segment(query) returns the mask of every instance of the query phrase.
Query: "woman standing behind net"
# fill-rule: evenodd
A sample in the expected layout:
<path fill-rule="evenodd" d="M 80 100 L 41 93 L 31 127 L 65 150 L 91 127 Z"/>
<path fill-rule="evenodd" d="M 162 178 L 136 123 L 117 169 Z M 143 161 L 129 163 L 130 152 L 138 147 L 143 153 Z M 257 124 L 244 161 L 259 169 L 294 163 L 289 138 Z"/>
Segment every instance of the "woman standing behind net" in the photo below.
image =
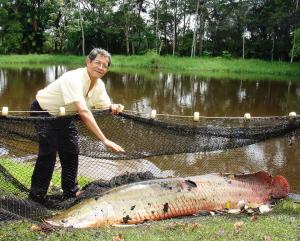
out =
<path fill-rule="evenodd" d="M 31 113 L 35 116 L 46 117 L 57 114 L 60 107 L 64 106 L 67 112 L 79 113 L 82 120 L 88 128 L 105 146 L 115 152 L 124 152 L 123 148 L 115 143 L 107 139 L 97 124 L 89 108 L 99 104 L 104 108 L 110 108 L 113 114 L 117 114 L 123 110 L 123 106 L 119 104 L 112 104 L 101 79 L 108 71 L 111 61 L 111 55 L 105 50 L 96 48 L 91 51 L 86 60 L 86 67 L 73 70 L 65 73 L 59 78 L 37 93 L 36 97 L 31 106 L 31 111 L 48 111 L 40 113 Z M 79 148 L 77 130 L 71 118 L 57 118 L 52 121 L 44 120 L 41 126 L 35 126 L 38 132 L 39 142 L 39 152 L 31 180 L 31 188 L 29 196 L 32 200 L 42 203 L 45 202 L 46 195 L 48 190 L 54 169 L 57 151 L 60 159 L 62 170 L 61 179 L 63 192 L 65 197 L 76 197 L 79 193 L 79 189 L 77 180 Z"/>

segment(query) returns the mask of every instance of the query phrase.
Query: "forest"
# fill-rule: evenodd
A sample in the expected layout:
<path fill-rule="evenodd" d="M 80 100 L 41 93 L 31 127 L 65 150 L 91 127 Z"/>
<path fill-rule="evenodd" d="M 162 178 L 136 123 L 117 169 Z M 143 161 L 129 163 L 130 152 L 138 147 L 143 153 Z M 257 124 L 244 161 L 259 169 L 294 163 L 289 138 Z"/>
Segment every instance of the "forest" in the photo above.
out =
<path fill-rule="evenodd" d="M 86 55 L 93 47 L 103 47 L 113 54 L 132 55 L 144 54 L 150 51 L 162 55 L 185 56 L 195 57 L 206 56 L 220 56 L 228 58 L 251 58 L 291 62 L 300 60 L 300 19 L 299 0 L 34 0 L 0 0 L 0 54 L 24 54 L 37 53 Z"/>

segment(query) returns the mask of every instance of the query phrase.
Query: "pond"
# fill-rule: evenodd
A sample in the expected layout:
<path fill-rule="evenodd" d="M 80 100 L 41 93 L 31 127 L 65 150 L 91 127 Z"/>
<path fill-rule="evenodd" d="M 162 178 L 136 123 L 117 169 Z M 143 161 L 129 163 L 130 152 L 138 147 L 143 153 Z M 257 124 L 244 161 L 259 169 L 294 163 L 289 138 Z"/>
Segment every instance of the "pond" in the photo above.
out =
<path fill-rule="evenodd" d="M 281 116 L 293 111 L 300 113 L 300 82 L 288 81 L 274 81 L 259 79 L 254 81 L 205 78 L 189 75 L 155 72 L 144 72 L 131 70 L 130 73 L 110 72 L 104 79 L 108 93 L 114 103 L 122 103 L 126 110 L 150 113 L 151 109 L 156 109 L 158 113 L 178 115 L 192 115 L 194 111 L 199 111 L 202 116 L 242 116 L 247 112 L 254 116 Z M 192 169 L 200 173 L 215 172 L 247 172 L 263 169 L 275 174 L 285 175 L 291 184 L 292 192 L 300 193 L 300 137 L 291 138 L 276 138 L 263 142 L 240 148 L 213 153 L 182 154 L 182 160 L 187 164 L 185 169 L 171 170 L 178 175 L 185 175 Z M 10 69 L 0 68 L 0 107 L 8 106 L 10 110 L 27 110 L 35 96 L 36 92 L 51 82 L 70 68 L 63 66 L 49 66 L 42 68 L 32 69 L 20 68 Z M 151 162 L 156 163 L 163 158 L 165 165 L 161 169 L 169 170 L 173 159 L 168 156 L 151 158 Z"/>

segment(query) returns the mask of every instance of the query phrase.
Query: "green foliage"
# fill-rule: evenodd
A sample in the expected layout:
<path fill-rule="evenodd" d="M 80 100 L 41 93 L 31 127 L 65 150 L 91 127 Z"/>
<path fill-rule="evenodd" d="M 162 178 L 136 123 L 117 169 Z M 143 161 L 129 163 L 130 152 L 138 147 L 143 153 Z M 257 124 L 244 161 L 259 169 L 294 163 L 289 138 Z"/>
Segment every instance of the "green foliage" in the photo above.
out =
<path fill-rule="evenodd" d="M 155 49 L 150 49 L 150 51 L 149 49 L 145 55 L 144 55 L 147 60 L 148 58 L 148 60 L 150 64 L 150 66 L 149 67 L 154 69 L 158 69 L 160 66 L 159 56 L 156 51 Z"/>
<path fill-rule="evenodd" d="M 295 30 L 293 36 L 292 44 L 296 44 L 294 46 L 294 57 L 296 57 L 300 56 L 300 28 L 299 28 Z M 292 49 L 289 54 L 291 57 L 292 53 Z M 295 43 L 294 41 L 295 39 Z"/>
<path fill-rule="evenodd" d="M 0 7 L 1 5 L 0 12 L 0 54 L 14 53 L 18 53 L 21 47 L 22 35 L 22 25 L 19 21 L 18 17 L 15 13 L 11 13 L 11 6 L 10 6 L 8 1 L 0 0 Z"/>
<path fill-rule="evenodd" d="M 204 57 L 208 57 L 212 56 L 212 52 L 208 51 L 203 51 L 203 55 Z"/>
<path fill-rule="evenodd" d="M 161 55 L 173 54 L 173 46 L 175 46 L 174 53 L 181 56 L 190 56 L 195 32 L 196 36 L 195 50 L 196 56 L 212 56 L 231 57 L 221 51 L 226 50 L 234 57 L 241 57 L 244 49 L 247 58 L 254 58 L 288 60 L 292 39 L 291 33 L 300 21 L 300 11 L 294 0 L 254 1 L 250 0 L 240 1 L 219 1 L 213 0 L 201 1 L 197 13 L 196 12 L 198 1 L 192 0 L 141 1 L 131 0 L 90 0 L 86 1 L 66 0 L 15 1 L 0 0 L 0 53 L 4 54 L 19 53 L 59 53 L 82 54 L 82 48 L 85 44 L 85 53 L 89 52 L 94 47 L 101 47 L 107 49 L 114 54 L 144 54 L 150 49 L 155 49 Z M 244 42 L 242 37 L 246 31 L 247 35 Z M 296 51 L 297 56 L 299 51 L 297 46 Z M 197 21 L 193 18 L 197 15 Z"/>
<path fill-rule="evenodd" d="M 7 24 L 2 37 L 2 41 L 0 43 L 0 53 L 2 54 L 13 53 L 17 53 L 19 52 L 21 48 L 22 32 L 22 27 L 19 22 L 12 21 L 8 24 Z"/>
<path fill-rule="evenodd" d="M 232 58 L 232 56 L 230 52 L 226 50 L 222 51 L 222 58 L 228 59 Z"/>

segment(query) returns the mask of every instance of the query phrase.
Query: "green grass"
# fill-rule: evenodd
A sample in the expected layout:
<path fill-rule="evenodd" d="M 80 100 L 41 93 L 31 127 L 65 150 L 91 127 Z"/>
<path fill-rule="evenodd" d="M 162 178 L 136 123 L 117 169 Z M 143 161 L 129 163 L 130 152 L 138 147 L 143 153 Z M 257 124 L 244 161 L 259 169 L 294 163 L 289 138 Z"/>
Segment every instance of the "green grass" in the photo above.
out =
<path fill-rule="evenodd" d="M 174 69 L 170 70 L 166 69 L 158 70 L 154 70 L 141 68 L 125 67 L 113 67 L 109 72 L 115 72 L 121 74 L 127 73 L 133 75 L 138 74 L 138 75 L 154 81 L 159 79 L 160 72 L 166 74 L 171 73 L 176 75 L 187 76 L 195 76 L 211 80 L 213 79 L 232 80 L 246 80 L 253 81 L 262 80 L 267 81 L 265 80 L 278 81 L 287 81 L 300 82 L 300 76 L 286 75 L 265 74 L 253 73 L 241 73 L 209 71 L 198 71 L 178 70 Z"/>
<path fill-rule="evenodd" d="M 121 55 L 114 56 L 115 63 L 114 64 L 118 66 L 122 66 L 126 67 L 133 66 L 148 68 L 157 68 L 181 71 L 188 71 L 192 73 L 196 71 L 210 72 L 235 73 L 245 73 L 268 74 L 293 75 L 300 76 L 300 63 L 295 63 L 291 64 L 284 62 L 272 62 L 260 60 L 249 59 L 245 60 L 239 59 L 226 59 L 218 57 L 193 58 L 185 57 L 161 56 L 154 55 L 148 54 L 150 55 L 138 56 L 119 56 Z"/>
<path fill-rule="evenodd" d="M 33 170 L 34 166 L 33 163 L 19 163 L 6 159 L 1 159 L 0 157 L 0 164 L 13 176 L 21 183 L 28 188 L 30 187 L 31 177 Z M 6 181 L 2 175 L 0 175 L 0 186 L 2 190 L 7 192 L 14 193 L 18 190 L 10 183 Z M 61 178 L 60 177 L 60 172 L 58 171 L 54 171 L 51 182 L 50 191 L 52 186 L 60 187 Z M 83 186 L 87 184 L 91 181 L 85 177 L 81 176 L 78 177 L 78 182 L 80 186 Z"/>
<path fill-rule="evenodd" d="M 277 79 L 300 80 L 300 63 L 295 63 L 291 64 L 286 62 L 282 62 L 274 61 L 274 62 L 252 59 L 248 59 L 244 60 L 240 59 L 229 59 L 217 57 L 199 57 L 195 58 L 185 57 L 161 56 L 152 53 L 140 56 L 131 56 L 113 55 L 113 62 L 112 71 L 120 72 L 125 70 L 134 69 L 139 69 L 143 71 L 150 70 L 154 71 L 171 72 L 191 75 L 220 78 L 258 79 L 257 77 L 268 79 Z M 13 68 L 18 67 L 35 68 L 39 68 L 46 65 L 65 65 L 75 67 L 84 65 L 85 58 L 81 56 L 65 55 L 0 55 L 0 67 Z"/>
<path fill-rule="evenodd" d="M 80 56 L 68 55 L 50 55 L 46 54 L 40 55 L 34 54 L 31 54 L 27 55 L 0 55 L 0 66 L 9 67 L 19 67 L 15 65 L 19 65 L 22 67 L 36 67 L 38 68 L 42 66 L 54 64 L 52 65 L 60 65 L 77 66 L 85 64 L 85 58 Z"/>
<path fill-rule="evenodd" d="M 270 213 L 257 216 L 256 220 L 245 214 L 237 215 L 204 216 L 179 219 L 173 219 L 161 221 L 151 222 L 138 226 L 130 227 L 116 227 L 98 228 L 78 230 L 74 229 L 65 229 L 55 230 L 50 232 L 36 231 L 31 230 L 32 224 L 27 221 L 17 222 L 7 222 L 0 224 L 0 240 L 62 240 L 66 241 L 70 240 L 113 240 L 114 237 L 121 235 L 126 240 L 139 241 L 180 240 L 265 240 L 270 237 L 273 240 L 300 240 L 300 208 L 289 201 L 285 201 L 279 205 Z M 237 223 L 240 223 L 240 228 L 237 227 Z"/>

